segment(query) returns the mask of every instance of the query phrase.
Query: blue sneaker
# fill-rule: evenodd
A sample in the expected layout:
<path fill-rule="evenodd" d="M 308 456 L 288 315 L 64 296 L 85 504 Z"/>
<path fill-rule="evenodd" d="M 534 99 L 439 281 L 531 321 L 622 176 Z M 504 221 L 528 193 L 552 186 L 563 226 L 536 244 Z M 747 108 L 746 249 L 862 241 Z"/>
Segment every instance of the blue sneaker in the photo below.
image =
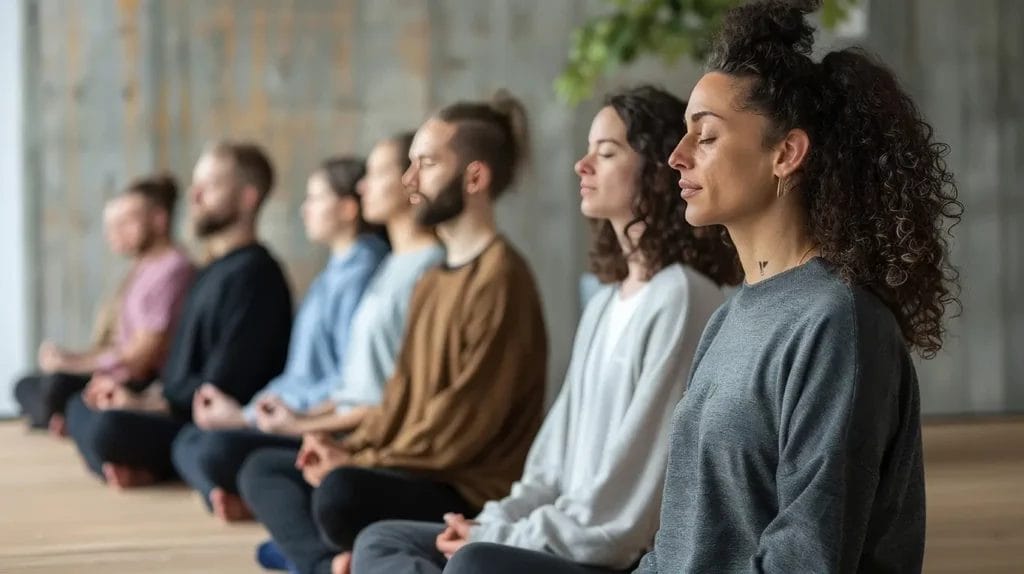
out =
<path fill-rule="evenodd" d="M 256 551 L 256 562 L 266 570 L 281 571 L 285 571 L 296 574 L 298 573 L 296 568 L 285 556 L 275 542 L 271 539 L 264 542 L 258 545 Z"/>

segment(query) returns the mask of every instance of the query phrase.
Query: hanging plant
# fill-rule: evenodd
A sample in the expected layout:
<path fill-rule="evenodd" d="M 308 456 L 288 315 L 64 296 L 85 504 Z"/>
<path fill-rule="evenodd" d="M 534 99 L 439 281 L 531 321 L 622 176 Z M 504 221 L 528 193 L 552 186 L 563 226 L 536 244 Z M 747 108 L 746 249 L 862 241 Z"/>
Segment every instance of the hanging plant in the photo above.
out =
<path fill-rule="evenodd" d="M 640 56 L 651 54 L 660 56 L 669 66 L 685 54 L 701 61 L 707 54 L 715 31 L 727 11 L 746 0 L 606 0 L 614 6 L 610 13 L 592 19 L 574 31 L 568 61 L 562 74 L 555 82 L 555 91 L 564 102 L 575 104 L 590 96 L 599 78 L 609 72 L 616 66 L 630 63 Z M 859 0 L 824 0 L 820 13 L 822 25 L 831 28 L 844 19 L 850 8 Z"/>

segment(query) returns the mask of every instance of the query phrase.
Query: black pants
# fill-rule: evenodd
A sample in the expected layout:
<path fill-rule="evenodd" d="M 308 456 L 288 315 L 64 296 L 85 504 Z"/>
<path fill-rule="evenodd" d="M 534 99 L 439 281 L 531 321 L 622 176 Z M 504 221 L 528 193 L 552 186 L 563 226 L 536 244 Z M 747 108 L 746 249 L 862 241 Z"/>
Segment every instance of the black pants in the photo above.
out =
<path fill-rule="evenodd" d="M 249 455 L 259 449 L 276 447 L 298 449 L 302 440 L 292 437 L 268 434 L 257 430 L 247 429 L 216 431 L 204 431 L 193 425 L 187 425 L 177 436 L 172 446 L 172 462 L 179 476 L 193 488 L 201 493 L 208 504 L 210 491 L 219 487 L 232 494 L 238 494 L 237 478 L 240 468 Z"/>
<path fill-rule="evenodd" d="M 171 462 L 171 446 L 176 436 L 185 424 L 166 415 L 115 410 L 95 411 L 86 406 L 80 394 L 69 400 L 66 414 L 68 431 L 91 471 L 102 477 L 102 464 L 107 462 L 148 469 L 159 480 L 174 478 L 174 472 Z"/>
<path fill-rule="evenodd" d="M 344 467 L 335 470 L 326 476 L 319 488 L 313 489 L 294 466 L 297 449 L 263 449 L 251 455 L 243 465 L 238 477 L 241 493 L 248 506 L 269 531 L 287 558 L 292 561 L 302 574 L 330 572 L 330 562 L 335 554 L 352 549 L 355 537 L 366 526 L 384 519 L 439 520 L 447 511 L 472 515 L 478 510 L 466 502 L 453 487 L 397 470 Z"/>
<path fill-rule="evenodd" d="M 50 374 L 35 374 L 27 376 L 18 381 L 14 389 L 15 398 L 20 406 L 22 415 L 26 417 L 31 427 L 36 428 L 47 428 L 49 420 L 53 414 L 64 414 L 66 404 L 71 397 L 84 389 L 91 377 L 90 375 L 80 375 L 64 373 L 54 373 Z"/>
<path fill-rule="evenodd" d="M 492 574 L 542 573 L 561 574 L 611 574 L 617 571 L 579 564 L 550 554 L 490 543 L 474 543 L 464 546 L 448 561 L 436 548 L 435 539 L 445 528 L 444 524 L 403 521 L 383 521 L 368 527 L 358 536 L 353 556 L 352 573 L 357 574 Z"/>

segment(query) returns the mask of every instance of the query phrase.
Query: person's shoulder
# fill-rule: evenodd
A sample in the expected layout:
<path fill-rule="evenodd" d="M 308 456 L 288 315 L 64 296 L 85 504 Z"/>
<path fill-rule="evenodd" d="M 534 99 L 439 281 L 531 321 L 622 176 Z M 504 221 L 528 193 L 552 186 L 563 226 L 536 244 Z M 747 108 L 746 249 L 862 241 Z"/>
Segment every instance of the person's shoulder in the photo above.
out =
<path fill-rule="evenodd" d="M 852 284 L 841 276 L 840 272 L 826 262 L 818 261 L 821 271 L 815 274 L 799 294 L 805 323 L 817 325 L 842 337 L 856 337 L 861 340 L 869 339 L 881 344 L 887 342 L 902 344 L 902 339 L 895 315 L 890 307 L 874 292 L 868 287 Z"/>
<path fill-rule="evenodd" d="M 650 280 L 646 288 L 644 307 L 653 310 L 685 313 L 687 309 L 696 306 L 709 308 L 709 312 L 722 304 L 725 300 L 725 292 L 709 278 L 687 266 L 677 263 L 665 267 L 656 273 Z"/>
<path fill-rule="evenodd" d="M 478 271 L 482 276 L 514 282 L 527 282 L 531 285 L 535 283 L 531 266 L 525 257 L 506 237 L 500 236 L 480 256 L 477 263 Z"/>
<path fill-rule="evenodd" d="M 353 247 L 355 259 L 364 264 L 376 265 L 390 254 L 390 246 L 382 239 L 379 236 L 371 234 L 363 234 L 358 239 Z"/>
<path fill-rule="evenodd" d="M 166 263 L 166 267 L 176 272 L 181 272 L 186 270 L 191 271 L 195 270 L 196 266 L 187 252 L 183 247 L 175 245 L 168 252 L 165 256 Z"/>

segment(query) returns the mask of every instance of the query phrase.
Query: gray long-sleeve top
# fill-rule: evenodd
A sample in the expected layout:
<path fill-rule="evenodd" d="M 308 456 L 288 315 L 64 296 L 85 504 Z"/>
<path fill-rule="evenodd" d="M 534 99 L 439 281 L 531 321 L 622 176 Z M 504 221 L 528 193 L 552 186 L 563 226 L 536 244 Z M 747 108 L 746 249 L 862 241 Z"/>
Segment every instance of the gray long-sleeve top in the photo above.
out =
<path fill-rule="evenodd" d="M 707 321 L 724 300 L 723 292 L 703 275 L 677 264 L 657 272 L 632 303 L 637 307 L 619 334 L 610 317 L 618 295 L 617 284 L 604 287 L 589 301 L 578 328 L 567 377 L 530 450 L 522 478 L 514 484 L 508 497 L 486 504 L 471 532 L 470 540 L 495 542 L 549 553 L 581 563 L 619 569 L 633 565 L 651 543 L 656 532 L 668 446 L 668 430 L 673 408 L 683 393 L 694 352 Z"/>
<path fill-rule="evenodd" d="M 861 288 L 849 286 L 820 258 L 753 285 L 743 286 L 712 318 L 698 348 L 688 392 L 675 411 L 660 528 L 653 549 L 642 561 L 638 573 L 757 572 L 790 573 L 908 573 L 921 571 L 924 544 L 925 508 L 918 387 L 914 367 L 893 313 L 875 296 Z"/>

